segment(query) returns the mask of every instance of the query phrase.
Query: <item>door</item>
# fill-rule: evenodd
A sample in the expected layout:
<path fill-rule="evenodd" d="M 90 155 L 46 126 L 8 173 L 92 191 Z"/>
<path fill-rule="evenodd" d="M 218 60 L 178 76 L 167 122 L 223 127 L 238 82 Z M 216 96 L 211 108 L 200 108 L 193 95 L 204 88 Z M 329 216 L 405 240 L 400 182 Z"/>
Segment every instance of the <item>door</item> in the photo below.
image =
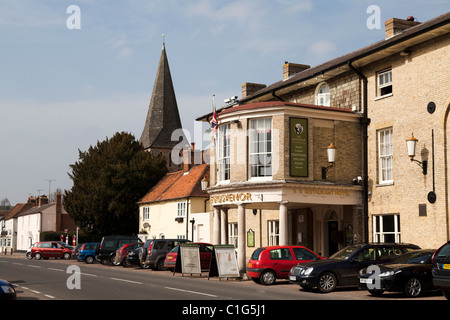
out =
<path fill-rule="evenodd" d="M 338 231 L 338 222 L 336 221 L 328 221 L 328 256 L 330 256 L 336 252 L 338 251 L 338 244 L 339 240 Z"/>

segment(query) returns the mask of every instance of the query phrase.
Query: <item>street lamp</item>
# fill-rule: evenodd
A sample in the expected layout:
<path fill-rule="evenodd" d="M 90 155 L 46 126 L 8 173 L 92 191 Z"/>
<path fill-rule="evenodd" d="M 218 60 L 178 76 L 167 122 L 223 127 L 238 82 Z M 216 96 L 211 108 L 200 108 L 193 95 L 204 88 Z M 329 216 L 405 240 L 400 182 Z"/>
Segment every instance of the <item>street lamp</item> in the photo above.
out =
<path fill-rule="evenodd" d="M 206 190 L 208 186 L 208 181 L 205 175 L 204 177 L 201 181 L 201 187 L 202 191 L 206 191 Z"/>
<path fill-rule="evenodd" d="M 327 148 L 327 153 L 328 161 L 330 164 L 330 165 L 326 167 L 322 167 L 322 179 L 326 179 L 327 172 L 329 168 L 330 168 L 334 165 L 336 153 L 336 147 L 335 147 L 332 142 Z"/>
<path fill-rule="evenodd" d="M 417 145 L 418 140 L 414 136 L 412 132 L 411 138 L 406 139 L 407 149 L 408 156 L 410 157 L 411 162 L 416 162 L 422 169 L 423 174 L 426 175 L 427 173 L 427 160 L 423 160 L 422 162 L 414 159 L 415 155 L 416 143 Z"/>

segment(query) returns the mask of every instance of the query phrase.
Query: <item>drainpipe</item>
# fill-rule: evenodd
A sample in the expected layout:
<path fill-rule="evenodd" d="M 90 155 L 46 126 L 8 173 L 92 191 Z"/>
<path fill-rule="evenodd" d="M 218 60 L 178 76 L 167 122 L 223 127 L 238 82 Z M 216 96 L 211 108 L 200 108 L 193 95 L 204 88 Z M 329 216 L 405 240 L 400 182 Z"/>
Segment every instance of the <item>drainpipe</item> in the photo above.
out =
<path fill-rule="evenodd" d="M 368 90 L 367 87 L 367 78 L 357 69 L 353 66 L 351 61 L 349 60 L 347 64 L 349 68 L 355 72 L 363 83 L 363 116 L 361 120 L 362 127 L 363 133 L 363 204 L 364 242 L 369 242 L 368 231 L 369 214 L 368 209 L 368 197 L 369 193 L 368 186 L 368 126 L 370 123 L 370 119 L 368 118 L 367 103 L 368 100 L 367 95 Z"/>

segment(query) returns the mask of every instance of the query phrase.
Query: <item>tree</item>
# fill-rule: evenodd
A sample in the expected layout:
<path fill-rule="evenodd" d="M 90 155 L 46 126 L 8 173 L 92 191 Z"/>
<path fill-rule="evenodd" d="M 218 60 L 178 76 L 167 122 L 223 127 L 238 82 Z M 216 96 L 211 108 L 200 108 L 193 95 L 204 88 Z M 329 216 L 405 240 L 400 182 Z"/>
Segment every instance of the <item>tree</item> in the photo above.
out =
<path fill-rule="evenodd" d="M 116 133 L 112 138 L 92 146 L 85 152 L 79 151 L 79 160 L 70 166 L 73 171 L 68 175 L 73 181 L 73 186 L 71 190 L 65 190 L 63 200 L 64 208 L 81 229 L 90 235 L 136 234 L 138 230 L 139 215 L 137 202 L 143 197 L 148 190 L 162 178 L 167 171 L 164 156 L 153 156 L 150 152 L 146 152 L 134 136 L 128 133 Z"/>

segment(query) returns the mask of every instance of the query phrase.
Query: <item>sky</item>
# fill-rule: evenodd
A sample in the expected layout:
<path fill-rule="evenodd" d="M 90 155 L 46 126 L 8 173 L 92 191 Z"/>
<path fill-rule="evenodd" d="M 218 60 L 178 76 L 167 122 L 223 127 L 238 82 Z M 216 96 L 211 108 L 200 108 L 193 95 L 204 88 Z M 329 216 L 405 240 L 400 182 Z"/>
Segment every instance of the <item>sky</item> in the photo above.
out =
<path fill-rule="evenodd" d="M 203 134 L 206 126 L 194 120 L 212 111 L 212 95 L 218 108 L 224 105 L 223 100 L 233 96 L 241 97 L 241 85 L 246 82 L 263 83 L 269 85 L 282 79 L 282 67 L 285 61 L 314 66 L 384 39 L 384 21 L 394 17 L 403 19 L 413 15 L 420 23 L 450 11 L 450 0 L 402 0 L 394 1 L 336 0 L 332 1 L 314 0 L 113 0 L 0 0 L 0 146 L 0 200 L 8 198 L 12 205 L 27 201 L 28 197 L 72 188 L 72 182 L 69 177 L 70 166 L 78 160 L 79 152 L 122 131 L 129 132 L 139 139 L 144 126 L 162 47 L 163 35 L 183 127 L 189 140 L 201 149 L 209 147 L 209 138 Z M 367 9 L 372 6 L 377 6 L 379 14 L 372 10 Z M 373 23 L 379 18 L 380 27 Z"/>

